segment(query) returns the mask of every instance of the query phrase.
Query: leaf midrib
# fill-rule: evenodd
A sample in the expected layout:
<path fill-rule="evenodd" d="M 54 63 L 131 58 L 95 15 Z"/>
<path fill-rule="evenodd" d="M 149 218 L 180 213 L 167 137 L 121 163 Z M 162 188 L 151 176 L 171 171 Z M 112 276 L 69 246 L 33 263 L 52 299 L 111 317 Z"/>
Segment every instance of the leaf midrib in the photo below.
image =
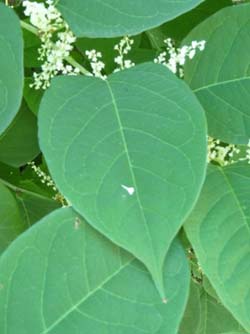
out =
<path fill-rule="evenodd" d="M 119 113 L 118 107 L 113 93 L 112 88 L 108 81 L 105 81 L 107 84 L 108 89 L 111 97 L 114 108 L 114 110 L 117 120 L 121 136 L 124 147 L 124 151 L 125 151 L 129 167 L 130 172 L 132 179 L 133 185 L 135 188 L 135 194 L 140 210 L 141 215 L 144 223 L 145 229 L 146 232 L 149 240 L 151 249 L 153 254 L 154 254 L 154 264 L 156 269 L 157 267 L 155 249 L 153 245 L 153 243 L 148 227 L 147 221 L 144 212 L 142 204 L 138 192 L 138 188 L 130 157 L 126 140 L 123 127 Z"/>
<path fill-rule="evenodd" d="M 129 260 L 123 265 L 113 273 L 104 280 L 95 288 L 87 294 L 74 305 L 66 312 L 60 317 L 44 331 L 39 334 L 46 334 L 48 333 L 54 328 L 70 314 L 75 310 L 77 310 L 78 306 L 79 306 L 83 303 L 95 293 L 100 289 L 121 271 L 134 260 L 133 258 Z"/>
<path fill-rule="evenodd" d="M 215 87 L 221 86 L 232 83 L 239 82 L 243 81 L 248 80 L 250 79 L 250 76 L 246 76 L 248 77 L 234 78 L 236 79 L 230 79 L 223 81 L 218 82 L 209 84 L 192 90 L 195 94 L 196 93 L 200 91 L 204 91 L 203 90 Z"/>
<path fill-rule="evenodd" d="M 250 226 L 248 225 L 246 216 L 241 206 L 241 204 L 233 187 L 231 184 L 229 179 L 225 172 L 224 173 L 223 168 L 221 168 L 219 169 L 223 177 L 226 182 L 226 183 L 231 191 L 231 193 L 235 200 L 237 206 L 242 216 L 244 224 L 245 224 L 249 235 L 250 237 Z"/>

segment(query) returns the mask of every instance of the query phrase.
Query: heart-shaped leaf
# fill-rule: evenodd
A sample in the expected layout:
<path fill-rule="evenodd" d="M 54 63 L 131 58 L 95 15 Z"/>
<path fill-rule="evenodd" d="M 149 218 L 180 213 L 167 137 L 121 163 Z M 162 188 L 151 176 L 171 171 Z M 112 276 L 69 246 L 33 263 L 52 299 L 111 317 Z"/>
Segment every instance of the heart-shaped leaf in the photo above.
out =
<path fill-rule="evenodd" d="M 137 0 L 136 2 L 131 0 L 107 0 L 103 1 L 95 0 L 59 0 L 57 6 L 74 32 L 79 37 L 113 37 L 125 35 L 134 35 L 157 26 L 178 16 L 190 10 L 205 0 Z"/>
<path fill-rule="evenodd" d="M 80 214 L 84 216 L 89 223 L 117 244 L 128 250 L 145 264 L 151 273 L 163 299 L 162 267 L 167 250 L 186 216 L 194 205 L 202 185 L 206 166 L 206 126 L 203 111 L 195 97 L 183 81 L 179 80 L 167 69 L 160 65 L 148 63 L 112 75 L 105 81 L 100 79 L 85 77 L 60 77 L 53 82 L 51 87 L 44 95 L 39 113 L 39 128 L 40 145 L 51 173 L 60 191 Z"/>
<path fill-rule="evenodd" d="M 197 54 L 191 61 L 187 61 L 185 68 L 185 79 L 193 90 L 197 96 L 207 113 L 209 135 L 229 143 L 247 143 L 250 137 L 250 111 L 249 107 L 250 101 L 250 60 L 249 56 L 250 50 L 250 23 L 249 19 L 250 13 L 250 4 L 242 4 L 244 5 L 231 6 L 224 9 L 213 15 L 203 22 L 192 31 L 184 41 L 183 44 L 187 44 L 194 40 L 206 40 L 206 45 L 205 50 Z"/>
<path fill-rule="evenodd" d="M 0 2 L 0 134 L 7 128 L 17 113 L 21 103 L 23 84 L 23 45 L 22 34 L 19 20 L 14 11 Z"/>
<path fill-rule="evenodd" d="M 249 203 L 250 193 L 250 168 L 248 163 L 238 163 L 223 168 L 214 166 L 210 166 L 205 184 L 197 204 L 195 208 L 185 224 L 185 228 L 203 270 L 208 277 L 220 298 L 225 305 L 233 314 L 238 321 L 250 332 L 250 268 L 249 264 L 250 248 L 250 207 Z"/>
<path fill-rule="evenodd" d="M 164 265 L 164 282 L 169 298 L 168 304 L 162 304 L 159 300 L 157 291 L 147 270 L 136 259 L 113 244 L 87 224 L 71 208 L 64 208 L 56 211 L 46 217 L 27 231 L 7 250 L 0 260 L 0 333 L 5 334 L 15 333 L 22 334 L 32 333 L 41 334 L 62 334 L 77 333 L 100 334 L 139 334 L 143 333 L 154 334 L 175 334 L 184 311 L 189 289 L 189 270 L 186 258 L 181 245 L 176 241 L 172 244 Z"/>

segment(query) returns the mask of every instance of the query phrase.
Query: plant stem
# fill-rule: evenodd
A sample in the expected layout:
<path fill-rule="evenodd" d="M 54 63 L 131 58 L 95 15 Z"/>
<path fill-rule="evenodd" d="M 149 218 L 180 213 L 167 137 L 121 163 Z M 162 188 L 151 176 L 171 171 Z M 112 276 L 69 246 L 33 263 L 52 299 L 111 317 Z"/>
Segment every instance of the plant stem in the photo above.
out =
<path fill-rule="evenodd" d="M 21 27 L 29 31 L 37 36 L 39 36 L 38 29 L 37 29 L 31 25 L 27 23 L 26 22 L 21 20 L 20 23 L 21 23 Z"/>
<path fill-rule="evenodd" d="M 69 56 L 65 58 L 65 62 L 66 61 L 74 67 L 79 69 L 80 73 L 81 73 L 85 75 L 89 75 L 90 73 L 90 72 L 77 62 L 73 57 Z M 21 27 L 26 30 L 31 32 L 32 33 L 37 36 L 39 36 L 39 32 L 37 28 L 34 27 L 26 22 L 21 20 Z"/>
<path fill-rule="evenodd" d="M 65 59 L 66 61 L 74 67 L 79 69 L 82 74 L 86 75 L 90 75 L 91 73 L 87 70 L 74 59 L 73 57 L 69 56 L 66 58 Z"/>

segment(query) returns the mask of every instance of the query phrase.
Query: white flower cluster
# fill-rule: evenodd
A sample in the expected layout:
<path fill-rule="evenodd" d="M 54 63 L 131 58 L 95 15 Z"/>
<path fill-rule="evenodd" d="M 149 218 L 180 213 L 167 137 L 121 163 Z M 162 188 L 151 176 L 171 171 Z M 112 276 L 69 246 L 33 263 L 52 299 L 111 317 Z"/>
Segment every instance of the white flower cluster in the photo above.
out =
<path fill-rule="evenodd" d="M 51 0 L 46 0 L 45 3 L 40 3 L 28 1 L 23 1 L 23 5 L 25 8 L 24 14 L 29 17 L 31 24 L 37 28 L 42 44 L 38 51 L 39 51 L 39 60 L 43 60 L 43 64 L 41 67 L 41 72 L 33 74 L 34 78 L 34 83 L 30 85 L 36 89 L 45 89 L 49 87 L 51 78 L 60 73 L 65 74 L 70 74 L 75 75 L 79 73 L 79 69 L 75 68 L 70 65 L 65 65 L 65 60 L 69 55 L 73 48 L 73 44 L 76 39 L 66 22 L 62 18 L 60 12 L 56 9 Z"/>
<path fill-rule="evenodd" d="M 131 60 L 127 59 L 125 59 L 125 56 L 131 51 L 134 40 L 129 38 L 130 37 L 126 36 L 122 38 L 119 43 L 114 46 L 114 50 L 118 51 L 119 56 L 115 57 L 114 62 L 119 66 L 113 71 L 115 72 L 135 66 L 135 65 Z"/>
<path fill-rule="evenodd" d="M 90 62 L 90 65 L 92 70 L 93 76 L 98 77 L 104 80 L 106 79 L 106 75 L 105 75 L 101 72 L 104 70 L 105 66 L 105 65 L 102 61 L 102 56 L 101 52 L 97 51 L 94 49 L 92 50 L 87 50 L 85 53 Z"/>
<path fill-rule="evenodd" d="M 236 155 L 240 153 L 240 150 L 236 145 L 232 144 L 225 144 L 220 141 L 220 140 L 212 138 L 213 137 L 208 137 L 208 153 L 207 158 L 208 162 L 212 162 L 213 161 L 217 163 L 222 166 L 225 166 L 233 163 L 236 162 L 234 159 Z"/>
<path fill-rule="evenodd" d="M 28 162 L 28 164 L 39 178 L 41 179 L 41 183 L 46 184 L 46 186 L 51 187 L 54 191 L 58 191 L 57 190 L 56 186 L 50 175 L 48 175 L 43 171 L 42 171 L 40 167 L 35 165 L 36 164 L 32 161 L 33 162 Z"/>
<path fill-rule="evenodd" d="M 180 48 L 175 48 L 173 41 L 169 38 L 163 41 L 166 45 L 166 51 L 161 52 L 155 60 L 154 58 L 154 62 L 160 64 L 167 66 L 172 72 L 179 75 L 179 77 L 183 77 L 184 73 L 183 72 L 183 65 L 184 65 L 187 58 L 192 59 L 195 55 L 197 51 L 198 50 L 203 51 L 205 47 L 205 43 L 206 43 L 204 40 L 200 41 L 192 41 L 191 45 L 185 45 Z"/>

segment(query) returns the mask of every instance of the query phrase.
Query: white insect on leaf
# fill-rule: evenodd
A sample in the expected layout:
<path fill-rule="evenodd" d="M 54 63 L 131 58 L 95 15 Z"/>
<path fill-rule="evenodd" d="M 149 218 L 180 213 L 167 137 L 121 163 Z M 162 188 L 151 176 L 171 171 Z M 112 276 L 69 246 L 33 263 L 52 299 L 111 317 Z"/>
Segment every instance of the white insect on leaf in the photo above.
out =
<path fill-rule="evenodd" d="M 127 191 L 130 196 L 132 196 L 134 194 L 135 190 L 135 188 L 134 187 L 130 187 L 123 185 L 121 185 L 122 188 Z"/>
<path fill-rule="evenodd" d="M 77 217 L 76 216 L 74 224 L 74 227 L 77 231 L 79 229 L 81 224 L 81 220 Z"/>

